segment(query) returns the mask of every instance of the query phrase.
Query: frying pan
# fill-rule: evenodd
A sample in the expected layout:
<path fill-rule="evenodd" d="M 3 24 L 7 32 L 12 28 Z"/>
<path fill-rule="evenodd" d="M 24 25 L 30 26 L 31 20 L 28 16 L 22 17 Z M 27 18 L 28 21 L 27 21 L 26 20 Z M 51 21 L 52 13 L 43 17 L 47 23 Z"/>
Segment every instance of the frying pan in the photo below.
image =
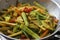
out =
<path fill-rule="evenodd" d="M 34 5 L 32 4 L 34 1 L 36 1 L 41 4 L 47 8 L 48 12 L 52 15 L 55 16 L 59 20 L 60 19 L 60 7 L 58 3 L 53 0 L 18 0 L 18 1 L 17 0 L 8 0 L 7 2 L 6 0 L 2 0 L 0 1 L 0 9 L 7 8 L 10 4 L 16 5 L 16 1 L 18 2 L 21 2 L 21 3 L 30 3 L 31 5 Z M 59 24 L 60 25 L 60 21 L 58 23 L 55 31 L 51 34 L 43 38 L 40 38 L 40 39 L 45 39 L 53 35 L 60 30 Z M 11 37 L 7 36 L 2 33 L 0 33 L 0 35 L 4 36 L 5 37 L 11 39 L 17 40 L 15 38 L 11 38 Z M 57 0 L 57 1 L 59 1 Z M 5 2 L 4 1 L 5 1 Z"/>

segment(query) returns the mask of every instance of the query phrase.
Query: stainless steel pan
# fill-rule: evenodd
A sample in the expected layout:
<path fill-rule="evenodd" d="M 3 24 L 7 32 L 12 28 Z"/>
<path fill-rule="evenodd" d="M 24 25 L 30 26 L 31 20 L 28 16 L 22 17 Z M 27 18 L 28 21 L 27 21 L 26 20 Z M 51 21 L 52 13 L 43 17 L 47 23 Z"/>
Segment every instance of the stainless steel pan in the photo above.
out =
<path fill-rule="evenodd" d="M 35 1 L 36 1 L 46 7 L 49 13 L 54 16 L 59 20 L 60 18 L 60 7 L 58 3 L 53 0 L 18 0 L 18 1 L 22 3 L 29 3 L 33 5 L 32 3 Z M 6 5 L 6 3 L 3 4 L 3 2 L 0 3 L 0 9 L 5 8 L 6 8 L 11 4 L 16 5 L 16 2 L 17 0 L 9 0 Z M 57 29 L 51 34 L 43 38 L 40 39 L 43 39 L 47 38 L 53 35 L 60 30 L 59 24 L 60 26 L 60 20 L 57 25 L 59 25 L 55 28 Z M 12 38 L 5 35 L 1 33 L 0 34 L 3 35 L 5 37 L 9 38 L 10 39 L 14 39 L 16 38 Z M 3 1 L 4 0 L 0 0 L 2 1 Z M 58 1 L 59 0 L 57 0 L 57 1 Z"/>

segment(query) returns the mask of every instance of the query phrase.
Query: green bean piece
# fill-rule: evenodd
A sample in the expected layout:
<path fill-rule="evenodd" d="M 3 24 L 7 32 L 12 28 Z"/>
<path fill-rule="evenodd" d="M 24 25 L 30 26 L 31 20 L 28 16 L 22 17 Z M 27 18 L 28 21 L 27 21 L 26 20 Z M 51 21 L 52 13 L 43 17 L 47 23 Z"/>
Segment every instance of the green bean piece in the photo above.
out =
<path fill-rule="evenodd" d="M 28 39 L 29 38 L 27 34 L 23 29 L 22 31 L 25 35 Z"/>
<path fill-rule="evenodd" d="M 40 4 L 35 1 L 34 0 L 34 4 L 38 7 L 43 9 L 42 10 L 46 11 L 44 13 L 44 14 L 48 14 L 48 12 L 46 8 Z"/>
<path fill-rule="evenodd" d="M 32 21 L 32 22 L 43 30 L 47 30 L 41 25 L 40 27 L 40 24 L 34 21 Z"/>
<path fill-rule="evenodd" d="M 39 19 L 43 20 L 47 18 L 47 17 L 42 14 L 39 12 L 35 10 L 30 13 L 31 16 L 35 16 L 38 15 L 39 17 Z"/>
<path fill-rule="evenodd" d="M 45 28 L 52 30 L 55 30 L 53 28 L 48 25 L 48 24 L 43 21 L 41 21 Z"/>
<path fill-rule="evenodd" d="M 10 34 L 11 34 L 15 33 L 11 31 L 12 30 L 8 30 L 6 31 Z"/>
<path fill-rule="evenodd" d="M 22 12 L 22 16 L 26 26 L 30 25 L 29 24 L 27 18 L 26 13 Z"/>
<path fill-rule="evenodd" d="M 1 25 L 2 23 L 5 24 L 14 26 L 18 24 L 13 23 L 9 23 L 4 21 L 0 21 Z"/>
<path fill-rule="evenodd" d="M 10 35 L 8 36 L 12 37 L 22 34 L 22 31 L 20 31 L 18 32 Z"/>
<path fill-rule="evenodd" d="M 40 28 L 36 25 L 32 23 L 30 23 L 29 26 L 29 28 L 38 29 Z"/>
<path fill-rule="evenodd" d="M 37 22 L 41 25 L 42 25 L 42 24 L 39 18 L 39 15 L 36 15 Z"/>
<path fill-rule="evenodd" d="M 29 19 L 32 23 L 33 21 L 33 24 L 37 25 L 39 27 L 43 30 L 47 30 L 41 25 L 40 27 L 40 24 L 35 21 L 31 20 L 31 17 L 29 17 Z"/>
<path fill-rule="evenodd" d="M 36 11 L 36 12 L 39 17 L 39 19 L 43 20 L 46 19 L 46 16 L 45 16 L 40 13 Z"/>
<path fill-rule="evenodd" d="M 19 27 L 23 30 L 36 39 L 37 39 L 41 38 L 35 33 L 26 26 L 25 25 L 22 25 Z"/>
<path fill-rule="evenodd" d="M 17 32 L 17 31 L 19 27 L 18 25 L 14 27 L 13 30 L 14 33 Z"/>
<path fill-rule="evenodd" d="M 35 1 L 33 3 L 38 7 L 42 8 L 42 9 L 46 10 L 46 8 Z"/>
<path fill-rule="evenodd" d="M 10 20 L 10 16 L 5 16 L 4 19 L 5 17 L 5 21 L 9 21 Z"/>
<path fill-rule="evenodd" d="M 30 14 L 32 16 L 36 16 L 36 12 L 35 11 L 31 11 Z"/>

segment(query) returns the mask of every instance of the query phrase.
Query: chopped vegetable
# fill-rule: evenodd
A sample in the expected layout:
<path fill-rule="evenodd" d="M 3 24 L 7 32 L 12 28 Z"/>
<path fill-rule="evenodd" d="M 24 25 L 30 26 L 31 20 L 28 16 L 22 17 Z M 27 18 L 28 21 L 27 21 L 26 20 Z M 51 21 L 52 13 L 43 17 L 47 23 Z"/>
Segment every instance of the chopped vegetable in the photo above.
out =
<path fill-rule="evenodd" d="M 34 4 L 39 7 L 45 10 L 46 10 L 46 8 L 35 1 L 34 0 Z"/>
<path fill-rule="evenodd" d="M 13 31 L 14 33 L 17 32 L 18 27 L 19 29 L 19 24 L 17 27 L 16 25 L 13 29 Z"/>
<path fill-rule="evenodd" d="M 5 16 L 4 19 L 5 17 L 5 21 L 9 21 L 11 17 L 9 16 Z"/>
<path fill-rule="evenodd" d="M 42 38 L 48 34 L 49 30 L 46 30 L 40 37 Z"/>
<path fill-rule="evenodd" d="M 19 32 L 9 35 L 11 37 L 18 36 L 16 35 L 22 34 L 22 31 L 19 31 Z"/>
<path fill-rule="evenodd" d="M 24 21 L 26 26 L 30 25 L 29 24 L 27 18 L 26 13 L 23 12 L 22 15 Z"/>
<path fill-rule="evenodd" d="M 31 40 L 29 39 L 41 40 L 39 39 L 49 35 L 55 31 L 58 21 L 59 20 L 54 17 L 55 16 L 50 15 L 45 7 L 35 1 L 34 2 L 33 1 L 34 5 L 32 5 L 28 3 L 23 3 L 25 4 L 18 3 L 16 6 L 12 5 L 8 8 L 4 9 L 0 11 L 0 32 L 2 32 L 4 34 L 13 38 L 21 39 L 25 40 L 23 39 L 27 39 Z"/>
<path fill-rule="evenodd" d="M 0 23 L 11 25 L 17 25 L 13 23 L 9 23 L 4 21 L 0 21 Z"/>
<path fill-rule="evenodd" d="M 31 11 L 30 14 L 32 16 L 36 16 L 36 12 L 35 11 Z"/>
<path fill-rule="evenodd" d="M 36 39 L 37 39 L 41 38 L 35 33 L 26 26 L 25 25 L 21 25 L 20 28 L 25 31 L 30 35 Z M 23 27 L 24 27 L 24 28 L 23 29 Z"/>
<path fill-rule="evenodd" d="M 46 16 L 43 15 L 39 12 L 35 10 L 30 13 L 31 16 L 34 16 L 38 15 L 39 17 L 39 19 L 46 19 Z"/>
<path fill-rule="evenodd" d="M 42 26 L 39 26 L 41 25 L 36 22 L 32 21 L 32 22 L 43 30 L 47 30 Z"/>
<path fill-rule="evenodd" d="M 6 31 L 10 34 L 11 34 L 15 33 L 9 30 Z"/>
<path fill-rule="evenodd" d="M 29 38 L 26 32 L 22 30 L 22 31 L 25 35 L 28 39 Z"/>
<path fill-rule="evenodd" d="M 45 16 L 38 12 L 36 12 L 39 17 L 39 19 L 46 19 L 46 16 Z"/>
<path fill-rule="evenodd" d="M 44 27 L 51 30 L 55 30 L 52 28 L 47 24 L 43 21 L 41 21 Z"/>
<path fill-rule="evenodd" d="M 19 16 L 18 18 L 17 16 L 16 22 L 21 23 L 23 22 L 23 20 L 21 16 Z"/>
<path fill-rule="evenodd" d="M 38 29 L 40 28 L 36 25 L 32 23 L 28 26 L 31 28 Z"/>

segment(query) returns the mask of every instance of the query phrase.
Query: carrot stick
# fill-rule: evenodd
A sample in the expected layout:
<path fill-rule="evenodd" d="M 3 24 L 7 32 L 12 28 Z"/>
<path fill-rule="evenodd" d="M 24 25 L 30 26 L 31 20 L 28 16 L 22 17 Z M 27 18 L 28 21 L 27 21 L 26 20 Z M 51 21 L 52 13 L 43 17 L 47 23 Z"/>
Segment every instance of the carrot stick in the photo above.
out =
<path fill-rule="evenodd" d="M 47 35 L 47 34 L 49 30 L 46 30 L 40 37 L 42 38 Z"/>

